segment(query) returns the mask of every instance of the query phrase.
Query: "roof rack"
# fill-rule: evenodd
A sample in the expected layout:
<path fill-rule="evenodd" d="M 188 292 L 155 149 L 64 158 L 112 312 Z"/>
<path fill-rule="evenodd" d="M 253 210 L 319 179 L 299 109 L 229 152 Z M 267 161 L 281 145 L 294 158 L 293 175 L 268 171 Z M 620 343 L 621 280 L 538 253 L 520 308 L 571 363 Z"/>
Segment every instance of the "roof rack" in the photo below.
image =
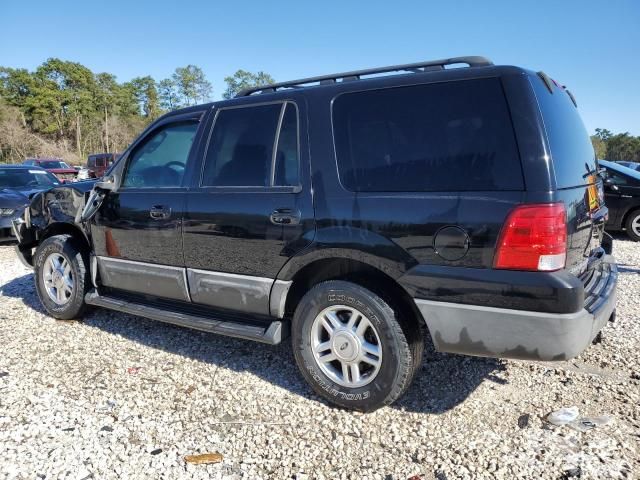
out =
<path fill-rule="evenodd" d="M 445 59 L 428 61 L 397 65 L 366 69 L 320 76 L 304 78 L 302 79 L 259 86 L 246 88 L 237 93 L 236 97 L 242 97 L 251 95 L 255 93 L 271 93 L 282 88 L 299 88 L 307 84 L 315 83 L 322 84 L 331 84 L 335 83 L 339 80 L 343 82 L 354 80 L 359 80 L 361 76 L 403 71 L 407 71 L 417 73 L 436 70 L 443 70 L 447 65 L 466 64 L 470 67 L 490 66 L 494 63 L 482 56 L 464 56 Z"/>

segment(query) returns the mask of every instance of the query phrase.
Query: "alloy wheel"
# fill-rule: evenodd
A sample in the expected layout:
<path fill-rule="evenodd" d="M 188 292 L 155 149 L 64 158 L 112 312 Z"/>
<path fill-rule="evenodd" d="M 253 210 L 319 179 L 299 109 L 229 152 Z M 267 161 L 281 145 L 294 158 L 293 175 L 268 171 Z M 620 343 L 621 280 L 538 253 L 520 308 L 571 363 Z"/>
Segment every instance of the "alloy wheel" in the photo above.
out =
<path fill-rule="evenodd" d="M 352 388 L 362 387 L 373 381 L 379 371 L 382 364 L 382 345 L 376 329 L 368 318 L 355 308 L 343 305 L 335 305 L 325 309 L 316 316 L 311 328 L 311 347 L 314 359 L 321 370 L 333 381 L 342 386 Z"/>
<path fill-rule="evenodd" d="M 74 291 L 74 281 L 73 274 L 70 262 L 62 255 L 58 253 L 52 253 L 46 259 L 43 265 L 42 272 L 43 281 L 46 293 L 52 301 L 58 305 L 64 305 L 72 298 Z"/>

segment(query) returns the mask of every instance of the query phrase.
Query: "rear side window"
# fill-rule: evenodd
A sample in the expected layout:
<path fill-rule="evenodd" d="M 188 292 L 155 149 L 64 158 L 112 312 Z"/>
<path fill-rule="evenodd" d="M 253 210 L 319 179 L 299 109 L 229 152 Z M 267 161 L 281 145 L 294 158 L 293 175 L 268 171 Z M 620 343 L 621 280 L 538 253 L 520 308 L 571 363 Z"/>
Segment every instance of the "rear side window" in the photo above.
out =
<path fill-rule="evenodd" d="M 298 135 L 297 112 L 294 104 L 288 102 L 246 107 L 221 109 L 217 115 L 205 160 L 201 185 L 211 187 L 252 187 L 293 186 L 298 184 Z"/>
<path fill-rule="evenodd" d="M 344 94 L 334 100 L 333 113 L 337 161 L 341 181 L 345 188 L 354 191 L 485 191 L 523 189 L 522 169 L 508 109 L 500 81 L 492 78 L 413 86 Z"/>
<path fill-rule="evenodd" d="M 594 174 L 596 170 L 594 150 L 589 136 L 576 107 L 565 90 L 559 87 L 553 86 L 553 94 L 549 92 L 541 78 L 531 76 L 530 80 L 533 86 L 543 118 L 556 178 L 557 188 L 565 188 L 583 185 L 587 183 L 593 183 L 595 178 Z"/>

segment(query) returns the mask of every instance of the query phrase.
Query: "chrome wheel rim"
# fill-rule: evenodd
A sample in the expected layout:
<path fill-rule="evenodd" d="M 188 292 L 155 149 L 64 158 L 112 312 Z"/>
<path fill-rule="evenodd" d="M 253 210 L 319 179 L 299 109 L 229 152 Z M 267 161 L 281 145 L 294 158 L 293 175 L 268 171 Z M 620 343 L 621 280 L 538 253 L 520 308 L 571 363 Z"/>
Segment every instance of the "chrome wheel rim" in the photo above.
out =
<path fill-rule="evenodd" d="M 42 277 L 46 293 L 51 300 L 58 305 L 64 305 L 70 300 L 74 292 L 74 280 L 70 262 L 62 255 L 58 253 L 52 253 L 45 260 L 42 270 Z"/>
<path fill-rule="evenodd" d="M 632 222 L 631 226 L 634 233 L 638 236 L 640 236 L 640 215 L 637 215 L 632 221 Z"/>
<path fill-rule="evenodd" d="M 316 316 L 311 327 L 311 347 L 314 358 L 319 368 L 334 382 L 344 387 L 355 388 L 365 386 L 375 379 L 382 364 L 382 346 L 378 333 L 369 319 L 357 309 L 343 305 L 335 305 L 325 309 Z"/>

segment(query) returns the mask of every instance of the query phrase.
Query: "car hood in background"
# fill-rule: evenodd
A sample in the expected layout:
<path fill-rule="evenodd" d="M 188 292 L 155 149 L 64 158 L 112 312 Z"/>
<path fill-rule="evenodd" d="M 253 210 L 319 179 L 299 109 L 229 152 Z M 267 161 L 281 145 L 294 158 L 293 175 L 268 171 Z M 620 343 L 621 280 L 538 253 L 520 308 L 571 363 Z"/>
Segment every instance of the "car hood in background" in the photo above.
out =
<path fill-rule="evenodd" d="M 19 208 L 24 206 L 29 202 L 28 194 L 26 194 L 21 191 L 10 189 L 0 189 L 0 208 Z"/>
<path fill-rule="evenodd" d="M 9 188 L 0 189 L 0 208 L 12 208 L 21 207 L 27 205 L 31 196 L 36 193 L 47 190 L 52 187 L 38 188 L 34 188 L 27 187 L 20 189 L 7 189 Z"/>

